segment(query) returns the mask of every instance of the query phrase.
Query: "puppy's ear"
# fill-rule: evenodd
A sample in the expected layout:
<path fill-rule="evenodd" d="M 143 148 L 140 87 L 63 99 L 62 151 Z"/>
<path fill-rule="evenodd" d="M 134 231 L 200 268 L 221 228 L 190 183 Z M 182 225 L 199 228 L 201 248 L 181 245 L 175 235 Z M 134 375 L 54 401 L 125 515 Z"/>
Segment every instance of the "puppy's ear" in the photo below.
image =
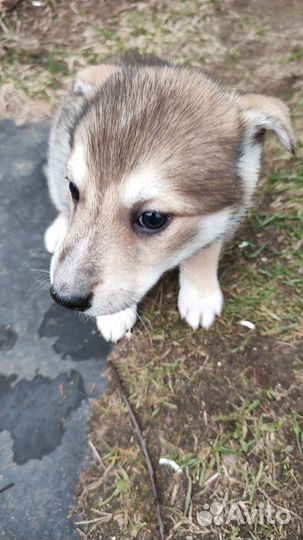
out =
<path fill-rule="evenodd" d="M 113 74 L 119 71 L 121 68 L 117 66 L 110 64 L 99 64 L 101 65 L 93 66 L 89 67 L 82 70 L 77 74 L 73 87 L 73 93 L 80 95 L 84 95 L 88 97 L 92 96 L 98 88 L 100 88 L 105 81 Z"/>
<path fill-rule="evenodd" d="M 273 130 L 281 144 L 290 152 L 295 154 L 296 150 L 295 137 L 293 131 L 290 117 L 288 107 L 279 99 L 256 94 L 246 94 L 237 97 L 237 101 L 241 111 L 242 118 L 247 129 L 247 135 L 251 140 L 256 139 L 266 130 Z"/>

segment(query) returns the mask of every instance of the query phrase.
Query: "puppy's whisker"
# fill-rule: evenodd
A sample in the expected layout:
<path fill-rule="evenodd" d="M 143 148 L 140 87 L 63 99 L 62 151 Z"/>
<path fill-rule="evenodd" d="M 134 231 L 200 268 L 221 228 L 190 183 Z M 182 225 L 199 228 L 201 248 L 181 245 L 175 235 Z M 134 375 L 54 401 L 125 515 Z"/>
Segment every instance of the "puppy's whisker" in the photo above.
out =
<path fill-rule="evenodd" d="M 30 286 L 27 290 L 25 294 L 26 299 L 28 299 L 31 297 L 36 297 L 42 292 L 40 291 L 45 291 L 47 294 L 49 290 L 49 284 L 48 280 L 38 280 L 40 281 L 35 280 Z"/>
<path fill-rule="evenodd" d="M 44 258 L 49 260 L 51 256 L 45 249 L 41 248 L 37 248 L 29 251 L 29 256 L 30 258 L 34 258 L 36 257 L 40 259 L 42 258 L 40 257 L 44 257 Z"/>
<path fill-rule="evenodd" d="M 49 275 L 49 270 L 42 269 L 38 268 L 31 268 L 28 270 L 35 272 L 45 273 L 45 274 Z"/>
<path fill-rule="evenodd" d="M 86 323 L 92 320 L 93 319 L 95 318 L 89 315 L 84 312 L 79 312 L 78 315 L 79 313 L 80 320 L 84 323 Z"/>

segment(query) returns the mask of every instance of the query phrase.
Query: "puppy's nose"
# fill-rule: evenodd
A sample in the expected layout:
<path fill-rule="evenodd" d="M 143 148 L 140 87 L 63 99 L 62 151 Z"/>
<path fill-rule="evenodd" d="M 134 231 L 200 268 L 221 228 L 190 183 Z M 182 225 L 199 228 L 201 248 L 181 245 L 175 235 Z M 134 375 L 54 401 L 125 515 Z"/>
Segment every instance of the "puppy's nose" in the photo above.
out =
<path fill-rule="evenodd" d="M 93 295 L 92 293 L 87 296 L 82 296 L 70 295 L 60 294 L 54 289 L 53 285 L 50 289 L 50 293 L 53 299 L 59 304 L 66 308 L 74 310 L 83 312 L 90 308 L 92 300 Z"/>

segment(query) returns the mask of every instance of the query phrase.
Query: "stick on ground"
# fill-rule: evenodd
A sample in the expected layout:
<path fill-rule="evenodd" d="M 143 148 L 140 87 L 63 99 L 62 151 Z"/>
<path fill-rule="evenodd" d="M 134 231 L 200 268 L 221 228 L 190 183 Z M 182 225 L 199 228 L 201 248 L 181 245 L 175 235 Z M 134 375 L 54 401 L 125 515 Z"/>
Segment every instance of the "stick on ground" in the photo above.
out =
<path fill-rule="evenodd" d="M 11 483 L 4 486 L 5 487 L 0 488 L 0 493 L 2 493 L 9 489 L 15 485 L 14 483 Z"/>
<path fill-rule="evenodd" d="M 164 526 L 160 502 L 157 489 L 156 482 L 155 473 L 149 454 L 146 443 L 144 438 L 138 421 L 134 413 L 128 398 L 116 367 L 111 361 L 107 361 L 109 366 L 114 380 L 118 385 L 121 397 L 126 407 L 130 417 L 136 434 L 140 445 L 144 455 L 150 479 L 152 490 L 153 495 L 155 502 L 159 526 L 159 531 L 161 540 L 164 540 Z"/>

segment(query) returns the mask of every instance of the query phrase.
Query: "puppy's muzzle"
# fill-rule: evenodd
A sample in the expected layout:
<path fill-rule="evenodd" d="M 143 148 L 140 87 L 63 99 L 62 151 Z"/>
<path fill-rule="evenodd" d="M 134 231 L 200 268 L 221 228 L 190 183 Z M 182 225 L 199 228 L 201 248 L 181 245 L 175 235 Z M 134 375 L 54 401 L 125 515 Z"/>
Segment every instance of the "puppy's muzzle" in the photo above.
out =
<path fill-rule="evenodd" d="M 60 305 L 68 309 L 71 309 L 77 311 L 83 312 L 87 310 L 91 307 L 92 303 L 93 294 L 91 293 L 87 296 L 66 295 L 58 293 L 53 286 L 50 289 L 50 293 L 53 299 Z"/>

